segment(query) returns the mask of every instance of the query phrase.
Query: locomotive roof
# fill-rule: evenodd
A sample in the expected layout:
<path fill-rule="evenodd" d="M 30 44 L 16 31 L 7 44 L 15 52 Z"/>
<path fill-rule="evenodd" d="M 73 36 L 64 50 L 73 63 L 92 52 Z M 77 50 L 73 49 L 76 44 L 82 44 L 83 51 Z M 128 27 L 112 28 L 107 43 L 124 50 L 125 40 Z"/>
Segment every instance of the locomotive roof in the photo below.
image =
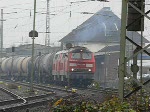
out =
<path fill-rule="evenodd" d="M 80 52 L 80 50 L 83 50 L 83 52 L 92 52 L 90 50 L 85 47 L 75 46 L 76 47 L 72 47 L 72 48 L 60 51 L 59 50 L 56 54 L 64 53 L 73 52 Z"/>

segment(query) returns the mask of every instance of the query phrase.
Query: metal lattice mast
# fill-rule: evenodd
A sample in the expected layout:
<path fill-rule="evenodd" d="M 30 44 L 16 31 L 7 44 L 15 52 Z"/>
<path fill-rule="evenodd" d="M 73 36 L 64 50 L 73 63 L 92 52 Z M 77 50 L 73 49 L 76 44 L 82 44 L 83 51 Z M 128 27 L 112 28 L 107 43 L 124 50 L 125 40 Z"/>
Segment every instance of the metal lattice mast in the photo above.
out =
<path fill-rule="evenodd" d="M 119 68 L 119 97 L 123 102 L 124 90 L 124 77 L 126 72 L 125 65 L 126 65 L 125 58 L 125 54 L 126 48 L 125 50 L 126 42 L 126 37 L 125 39 L 126 35 L 126 24 L 127 10 L 127 2 L 126 0 L 122 0 L 122 12 L 121 19 L 122 17 L 121 22 L 121 33 L 120 48 L 120 53 Z"/>
<path fill-rule="evenodd" d="M 3 9 L 1 9 L 1 31 L 0 42 L 1 46 L 0 44 L 1 55 L 0 53 L 1 56 L 0 56 L 2 59 L 2 55 L 3 45 L 3 20 L 4 22 L 3 17 Z"/>
<path fill-rule="evenodd" d="M 45 46 L 50 46 L 50 16 L 49 3 L 50 0 L 47 0 L 47 7 L 46 20 L 46 35 L 45 42 Z"/>
<path fill-rule="evenodd" d="M 122 0 L 122 7 L 121 24 L 121 33 L 120 48 L 120 52 L 119 69 L 119 97 L 123 102 L 123 98 L 127 98 L 133 94 L 135 93 L 142 88 L 149 92 L 150 92 L 150 88 L 144 86 L 150 82 L 150 80 L 145 81 L 147 82 L 142 83 L 142 80 L 140 83 L 137 79 L 137 75 L 138 69 L 139 68 L 137 64 L 137 58 L 138 54 L 142 53 L 143 52 L 148 55 L 150 56 L 150 54 L 147 50 L 148 47 L 150 47 L 150 44 L 147 45 L 143 47 L 142 45 L 143 43 L 141 40 L 141 46 L 139 45 L 131 39 L 126 35 L 126 30 L 131 31 L 141 31 L 141 33 L 144 29 L 144 23 L 143 18 L 145 17 L 150 20 L 150 17 L 146 14 L 150 13 L 150 10 L 145 13 L 144 10 L 144 0 Z M 126 83 L 124 79 L 125 76 L 130 77 L 128 78 L 132 79 L 132 82 L 136 83 L 138 86 L 132 91 L 126 95 L 124 95 L 124 83 Z M 126 56 L 126 40 L 127 40 L 132 43 L 132 44 L 136 46 L 136 48 L 131 56 L 129 57 Z M 128 73 L 126 69 L 126 65 L 129 60 L 134 60 L 133 66 L 131 66 L 131 71 L 134 73 L 130 74 Z M 127 22 L 127 13 L 128 15 L 128 25 Z M 141 81 L 142 79 L 142 70 L 141 72 Z M 140 25 L 139 22 L 139 21 L 141 21 Z M 128 7 L 128 12 L 127 10 Z M 141 66 L 142 68 L 142 63 Z M 142 61 L 142 58 L 141 59 Z"/>

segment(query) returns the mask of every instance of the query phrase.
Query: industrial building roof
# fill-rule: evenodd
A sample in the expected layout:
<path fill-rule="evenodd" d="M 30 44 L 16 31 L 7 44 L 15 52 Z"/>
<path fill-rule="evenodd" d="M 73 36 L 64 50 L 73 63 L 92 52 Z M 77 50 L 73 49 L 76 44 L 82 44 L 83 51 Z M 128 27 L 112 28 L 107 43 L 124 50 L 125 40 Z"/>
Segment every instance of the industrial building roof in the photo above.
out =
<path fill-rule="evenodd" d="M 112 12 L 109 7 L 105 7 L 96 13 L 91 17 L 80 25 L 75 29 L 59 41 L 64 43 L 69 42 L 116 42 L 116 43 L 120 42 L 120 35 L 121 23 L 121 19 Z M 129 38 L 134 40 L 134 42 L 139 43 L 141 42 L 141 35 L 137 32 L 135 32 L 127 31 L 127 35 Z M 147 39 L 143 38 L 143 42 L 146 43 L 150 42 Z"/>
<path fill-rule="evenodd" d="M 120 45 L 115 45 L 111 46 L 107 46 L 97 52 L 111 52 L 109 51 L 114 52 L 120 52 Z"/>

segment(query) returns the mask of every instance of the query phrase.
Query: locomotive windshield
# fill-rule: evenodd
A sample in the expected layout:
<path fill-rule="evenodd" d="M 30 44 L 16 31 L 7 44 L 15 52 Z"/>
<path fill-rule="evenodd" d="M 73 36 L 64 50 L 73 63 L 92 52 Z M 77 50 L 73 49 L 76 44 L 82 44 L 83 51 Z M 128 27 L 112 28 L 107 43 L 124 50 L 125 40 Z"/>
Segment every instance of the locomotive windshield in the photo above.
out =
<path fill-rule="evenodd" d="M 86 53 L 72 53 L 72 59 L 92 59 L 92 54 L 88 52 Z"/>
<path fill-rule="evenodd" d="M 81 58 L 81 54 L 79 53 L 72 53 L 72 59 L 80 59 Z"/>
<path fill-rule="evenodd" d="M 92 58 L 92 54 L 90 53 L 83 53 L 82 55 L 82 59 L 91 59 Z"/>

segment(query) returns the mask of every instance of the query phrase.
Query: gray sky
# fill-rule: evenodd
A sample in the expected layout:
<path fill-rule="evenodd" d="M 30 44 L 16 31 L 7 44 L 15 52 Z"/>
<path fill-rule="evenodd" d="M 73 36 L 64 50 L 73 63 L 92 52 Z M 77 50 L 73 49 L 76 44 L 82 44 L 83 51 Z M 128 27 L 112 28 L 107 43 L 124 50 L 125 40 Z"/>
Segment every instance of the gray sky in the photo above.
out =
<path fill-rule="evenodd" d="M 55 45 L 59 45 L 58 41 L 83 22 L 89 18 L 93 14 L 81 14 L 81 12 L 89 12 L 94 13 L 100 10 L 101 8 L 106 7 L 111 7 L 112 11 L 117 15 L 120 17 L 121 13 L 121 0 L 109 0 L 110 2 L 109 3 L 97 2 L 85 2 L 71 3 L 69 2 L 82 1 L 84 0 L 50 0 L 50 12 L 53 14 L 57 14 L 55 15 L 51 15 L 50 18 L 51 18 L 50 23 L 50 29 L 52 33 L 50 35 L 50 43 Z M 0 0 L 0 8 L 4 10 L 4 19 L 6 19 L 6 21 L 4 21 L 4 47 L 18 46 L 18 45 L 32 42 L 32 38 L 28 37 L 29 30 L 30 32 L 33 28 L 33 4 L 34 0 Z M 45 27 L 46 21 L 46 14 L 42 14 L 46 12 L 46 0 L 37 0 L 37 5 L 36 10 L 37 8 L 36 19 L 36 30 L 39 32 L 45 32 L 46 30 L 46 25 Z M 35 38 L 35 43 L 44 45 L 45 39 L 45 33 L 39 33 L 39 37 Z M 69 11 L 71 11 L 72 12 L 71 17 Z M 18 12 L 16 13 L 13 12 Z M 147 29 L 149 28 L 148 26 Z"/>

